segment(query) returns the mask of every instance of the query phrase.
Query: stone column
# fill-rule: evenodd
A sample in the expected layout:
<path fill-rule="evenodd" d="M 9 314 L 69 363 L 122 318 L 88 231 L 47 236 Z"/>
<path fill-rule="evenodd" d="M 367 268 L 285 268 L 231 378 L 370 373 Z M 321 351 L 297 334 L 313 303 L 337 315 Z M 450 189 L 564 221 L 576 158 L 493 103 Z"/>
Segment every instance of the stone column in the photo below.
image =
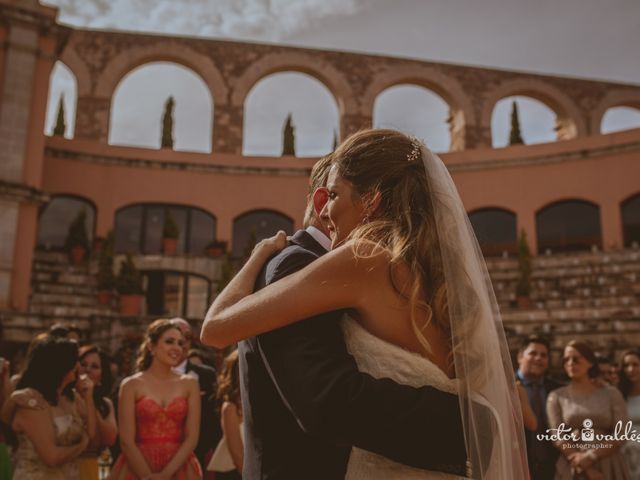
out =
<path fill-rule="evenodd" d="M 622 248 L 624 243 L 621 208 L 619 203 L 615 201 L 609 201 L 605 202 L 601 202 L 600 214 L 602 234 L 602 246 L 603 250 L 609 250 Z"/>
<path fill-rule="evenodd" d="M 26 311 L 30 287 L 31 264 L 36 238 L 38 202 L 42 200 L 40 192 L 44 146 L 44 120 L 49 77 L 58 49 L 62 31 L 55 23 L 57 9 L 40 5 L 36 0 L 30 0 L 18 3 L 0 0 L 0 16 L 3 20 L 3 66 L 0 81 L 0 151 L 2 155 L 0 166 L 0 227 L 1 236 L 0 257 L 0 308 Z"/>
<path fill-rule="evenodd" d="M 214 103 L 214 110 L 213 131 L 212 152 L 219 153 L 242 154 L 243 140 L 243 127 L 244 129 L 243 119 L 244 107 L 241 105 L 231 105 Z"/>
<path fill-rule="evenodd" d="M 103 98 L 88 96 L 79 96 L 77 102 L 75 132 L 74 137 L 80 139 L 92 140 L 97 142 L 106 143 L 108 142 L 109 127 L 111 102 L 110 98 Z"/>
<path fill-rule="evenodd" d="M 364 128 L 369 128 L 373 127 L 371 115 L 343 113 L 340 117 L 340 137 L 338 140 L 339 143 L 350 135 Z"/>
<path fill-rule="evenodd" d="M 537 236 L 536 227 L 535 210 L 519 210 L 516 212 L 517 218 L 517 234 L 519 238 L 521 230 L 525 231 L 527 240 L 530 250 L 532 256 L 536 256 L 538 247 L 537 244 Z"/>

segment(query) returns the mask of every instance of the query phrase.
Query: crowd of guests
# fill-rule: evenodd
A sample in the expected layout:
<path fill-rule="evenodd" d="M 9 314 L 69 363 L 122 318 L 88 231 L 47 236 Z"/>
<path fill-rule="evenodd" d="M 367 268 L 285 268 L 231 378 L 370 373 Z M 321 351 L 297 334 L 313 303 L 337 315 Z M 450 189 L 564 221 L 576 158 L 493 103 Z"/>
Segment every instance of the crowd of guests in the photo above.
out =
<path fill-rule="evenodd" d="M 113 458 L 109 476 L 113 480 L 146 479 L 199 479 L 236 480 L 241 478 L 243 459 L 242 414 L 237 350 L 227 355 L 218 375 L 205 354 L 192 347 L 193 332 L 189 323 L 182 319 L 160 319 L 150 324 L 139 349 L 134 373 L 118 380 L 111 358 L 97 346 L 80 344 L 77 330 L 59 325 L 36 337 L 29 346 L 24 367 L 12 377 L 9 362 L 0 364 L 0 396 L 3 435 L 0 439 L 0 480 L 20 479 L 47 480 L 95 480 L 100 479 L 99 458 Z M 565 346 L 562 358 L 563 375 L 558 381 L 550 377 L 550 349 L 546 338 L 534 336 L 526 338 L 518 352 L 516 373 L 526 434 L 530 473 L 533 480 L 595 479 L 622 480 L 640 478 L 640 442 L 611 439 L 596 441 L 595 434 L 612 434 L 619 422 L 622 434 L 629 419 L 640 437 L 640 349 L 627 350 L 621 355 L 619 364 L 594 352 L 586 342 L 572 341 Z M 548 435 L 562 428 L 576 437 Z"/>
<path fill-rule="evenodd" d="M 584 341 L 570 341 L 563 350 L 561 380 L 555 380 L 548 374 L 550 367 L 550 350 L 548 341 L 544 337 L 533 336 L 526 338 L 518 352 L 517 382 L 520 388 L 530 471 L 532 480 L 569 480 L 574 479 L 597 480 L 628 480 L 640 478 L 640 437 L 640 412 L 640 349 L 627 350 L 621 355 L 619 365 L 604 355 L 599 355 Z M 626 431 L 629 439 L 621 438 Z"/>
<path fill-rule="evenodd" d="M 206 364 L 209 356 L 192 347 L 193 331 L 186 319 L 158 319 L 149 325 L 139 349 L 134 373 L 116 379 L 117 370 L 111 358 L 96 345 L 81 345 L 78 329 L 58 324 L 32 340 L 23 367 L 12 375 L 11 366 L 5 359 L 0 366 L 0 398 L 2 429 L 0 440 L 0 480 L 20 479 L 39 480 L 96 480 L 104 478 L 104 464 L 108 463 L 109 478 L 115 480 L 176 480 L 211 479 L 220 480 L 241 478 L 243 451 L 237 351 L 228 355 L 218 377 L 215 368 Z"/>

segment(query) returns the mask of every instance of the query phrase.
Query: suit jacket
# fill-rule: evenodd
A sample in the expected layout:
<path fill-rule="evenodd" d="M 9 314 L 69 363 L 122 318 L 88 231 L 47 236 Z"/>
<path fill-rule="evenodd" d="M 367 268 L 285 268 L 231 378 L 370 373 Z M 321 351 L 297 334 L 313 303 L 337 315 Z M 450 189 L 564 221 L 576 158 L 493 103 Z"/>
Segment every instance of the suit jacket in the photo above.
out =
<path fill-rule="evenodd" d="M 244 480 L 316 480 L 344 479 L 351 445 L 377 453 L 399 462 L 420 468 L 464 474 L 466 461 L 461 418 L 457 396 L 428 387 L 414 388 L 398 384 L 389 379 L 377 379 L 358 371 L 354 358 L 347 352 L 339 322 L 343 312 L 329 312 L 244 341 L 239 344 L 239 355 L 245 436 L 245 450 L 243 476 Z M 325 252 L 306 231 L 299 231 L 293 237 L 290 245 L 269 261 L 261 274 L 257 284 L 259 288 L 303 268 Z"/>
<path fill-rule="evenodd" d="M 217 404 L 215 396 L 217 388 L 216 373 L 214 368 L 206 365 L 200 365 L 194 364 L 188 361 L 186 367 L 186 372 L 195 372 L 198 376 L 201 398 L 201 408 L 200 427 L 198 443 L 195 450 L 196 456 L 204 468 L 206 466 L 205 462 L 208 452 L 216 447 L 222 436 L 220 420 L 217 410 Z"/>
<path fill-rule="evenodd" d="M 529 468 L 532 480 L 553 480 L 555 473 L 555 467 L 556 461 L 560 453 L 551 442 L 537 440 L 536 435 L 539 432 L 544 432 L 549 426 L 543 421 L 536 433 L 525 429 L 525 435 Z M 544 377 L 543 381 L 546 397 L 552 391 L 564 385 L 548 377 Z M 537 460 L 533 453 L 533 448 L 534 442 L 544 442 L 544 445 L 540 452 L 541 458 Z M 551 426 L 551 428 L 557 428 L 557 426 Z"/>

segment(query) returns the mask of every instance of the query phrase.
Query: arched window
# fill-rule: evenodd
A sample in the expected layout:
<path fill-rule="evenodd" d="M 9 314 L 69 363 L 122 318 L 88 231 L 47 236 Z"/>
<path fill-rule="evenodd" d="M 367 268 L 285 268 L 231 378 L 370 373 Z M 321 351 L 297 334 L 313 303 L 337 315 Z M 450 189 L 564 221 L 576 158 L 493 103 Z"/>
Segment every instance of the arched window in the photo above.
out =
<path fill-rule="evenodd" d="M 624 241 L 624 245 L 629 248 L 633 243 L 640 244 L 640 194 L 636 194 L 622 203 L 621 208 Z"/>
<path fill-rule="evenodd" d="M 553 110 L 539 100 L 524 96 L 513 96 L 502 99 L 495 105 L 491 119 L 492 144 L 495 149 L 510 145 L 510 136 L 512 129 L 512 112 L 514 101 L 517 106 L 520 133 L 524 144 L 532 144 L 553 142 L 557 140 L 555 128 L 557 115 Z"/>
<path fill-rule="evenodd" d="M 165 220 L 171 217 L 176 223 L 178 230 L 178 243 L 176 253 L 180 254 L 203 255 L 207 244 L 214 240 L 216 235 L 216 218 L 200 208 L 176 205 L 152 204 L 137 204 L 122 208 L 116 212 L 115 223 L 115 251 L 121 253 L 132 253 L 157 254 L 162 252 L 162 240 Z"/>
<path fill-rule="evenodd" d="M 624 106 L 609 108 L 603 116 L 601 124 L 601 133 L 606 134 L 629 129 L 640 128 L 640 109 Z"/>
<path fill-rule="evenodd" d="M 500 256 L 504 251 L 512 253 L 516 251 L 517 237 L 516 215 L 512 212 L 504 209 L 496 208 L 484 208 L 473 211 L 469 214 L 469 218 L 484 255 L 489 256 Z"/>
<path fill-rule="evenodd" d="M 75 128 L 75 124 L 77 101 L 77 81 L 75 75 L 64 63 L 57 61 L 55 64 L 50 76 L 49 91 L 45 121 L 45 127 L 44 131 L 46 135 L 52 135 L 56 126 L 61 99 L 64 99 L 64 110 L 63 115 L 65 127 L 64 134 L 64 138 L 73 138 Z"/>
<path fill-rule="evenodd" d="M 542 209 L 536 215 L 536 225 L 538 248 L 538 253 L 543 253 L 548 249 L 554 252 L 582 250 L 590 249 L 593 245 L 602 247 L 602 240 L 600 214 L 600 208 L 595 204 L 580 200 L 559 201 Z"/>
<path fill-rule="evenodd" d="M 449 106 L 440 96 L 424 87 L 416 85 L 403 84 L 393 86 L 383 91 L 376 97 L 373 110 L 373 124 L 375 128 L 392 128 L 414 136 L 423 140 L 432 151 L 439 152 L 445 152 L 449 150 L 451 141 L 448 122 L 449 112 Z"/>
<path fill-rule="evenodd" d="M 38 224 L 37 247 L 49 250 L 60 250 L 64 249 L 67 242 L 67 237 L 70 225 L 76 217 L 84 211 L 86 215 L 87 234 L 91 244 L 94 235 L 95 217 L 96 214 L 94 205 L 89 201 L 80 197 L 61 195 L 57 195 L 41 209 Z"/>
<path fill-rule="evenodd" d="M 209 306 L 211 289 L 209 280 L 204 277 L 184 272 L 157 270 L 143 271 L 143 279 L 146 295 L 147 315 L 171 317 L 179 316 L 185 318 L 203 318 Z"/>
<path fill-rule="evenodd" d="M 331 152 L 333 148 L 334 136 L 339 135 L 339 115 L 337 103 L 331 91 L 322 83 L 310 75 L 294 72 L 282 72 L 267 76 L 255 84 L 247 96 L 244 106 L 243 155 L 268 156 L 280 156 L 283 152 L 283 128 L 290 113 L 295 131 L 295 154 L 299 157 L 320 156 Z"/>
<path fill-rule="evenodd" d="M 294 225 L 293 220 L 287 216 L 278 212 L 266 210 L 260 210 L 246 213 L 236 218 L 233 225 L 233 257 L 240 258 L 246 254 L 250 253 L 256 242 L 273 235 L 280 230 L 284 230 L 288 234 L 292 234 Z"/>
<path fill-rule="evenodd" d="M 212 139 L 213 103 L 209 89 L 200 76 L 189 69 L 177 64 L 166 62 L 158 62 L 143 65 L 131 71 L 120 81 L 113 95 L 109 131 L 109 143 L 114 144 L 156 148 L 161 147 L 162 121 L 166 103 L 169 97 L 174 98 L 173 129 L 174 150 L 210 152 Z"/>

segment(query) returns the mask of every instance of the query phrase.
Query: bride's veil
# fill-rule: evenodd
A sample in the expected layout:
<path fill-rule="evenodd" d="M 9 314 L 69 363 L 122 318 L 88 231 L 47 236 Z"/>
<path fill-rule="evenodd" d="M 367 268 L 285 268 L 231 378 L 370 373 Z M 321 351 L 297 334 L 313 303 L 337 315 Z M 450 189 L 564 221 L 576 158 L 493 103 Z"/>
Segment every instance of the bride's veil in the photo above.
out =
<path fill-rule="evenodd" d="M 528 478 L 528 471 L 521 410 L 514 382 L 515 378 L 499 311 L 484 259 L 454 183 L 444 163 L 421 143 L 414 140 L 422 153 L 429 191 L 432 202 L 447 291 L 448 310 L 451 327 L 454 366 L 459 385 L 462 418 L 468 458 L 467 477 L 491 480 L 516 480 Z"/>

